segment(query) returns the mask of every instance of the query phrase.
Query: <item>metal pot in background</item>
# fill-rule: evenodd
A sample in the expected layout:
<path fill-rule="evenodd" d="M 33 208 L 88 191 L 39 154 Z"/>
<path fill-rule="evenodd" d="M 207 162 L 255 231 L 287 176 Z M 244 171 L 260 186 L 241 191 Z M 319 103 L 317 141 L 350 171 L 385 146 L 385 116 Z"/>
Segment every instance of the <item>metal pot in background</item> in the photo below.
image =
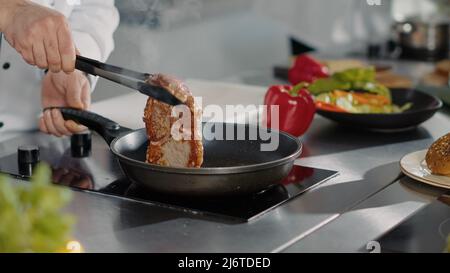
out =
<path fill-rule="evenodd" d="M 426 22 L 419 20 L 409 20 L 407 21 L 395 23 L 393 27 L 393 37 L 399 51 L 399 58 L 418 60 L 435 61 L 447 58 L 449 55 L 449 22 Z"/>

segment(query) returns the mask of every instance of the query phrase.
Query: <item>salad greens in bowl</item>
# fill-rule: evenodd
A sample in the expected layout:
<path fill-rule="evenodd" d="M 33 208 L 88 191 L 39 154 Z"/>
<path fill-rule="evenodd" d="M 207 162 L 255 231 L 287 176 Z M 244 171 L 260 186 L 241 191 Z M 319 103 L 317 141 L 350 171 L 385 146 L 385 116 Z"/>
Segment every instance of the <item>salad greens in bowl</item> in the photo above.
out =
<path fill-rule="evenodd" d="M 336 73 L 326 78 L 320 78 L 315 80 L 311 83 L 299 83 L 305 88 L 314 96 L 316 111 L 319 115 L 343 125 L 376 131 L 391 132 L 402 131 L 414 128 L 430 118 L 442 107 L 442 101 L 435 96 L 421 92 L 417 90 L 404 88 L 390 89 L 381 84 L 376 82 L 375 78 L 376 74 L 375 68 L 371 67 L 355 68 Z"/>

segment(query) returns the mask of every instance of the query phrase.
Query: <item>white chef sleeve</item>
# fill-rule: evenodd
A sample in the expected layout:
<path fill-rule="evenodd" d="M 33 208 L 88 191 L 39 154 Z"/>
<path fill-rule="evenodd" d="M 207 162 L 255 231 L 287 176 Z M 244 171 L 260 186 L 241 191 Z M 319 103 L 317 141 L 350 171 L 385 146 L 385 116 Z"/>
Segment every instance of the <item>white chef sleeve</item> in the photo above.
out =
<path fill-rule="evenodd" d="M 110 54 L 114 48 L 113 34 L 119 23 L 119 14 L 114 4 L 114 0 L 80 0 L 79 4 L 75 5 L 74 6 L 70 15 L 69 20 L 76 46 L 82 55 L 90 58 L 102 61 L 106 61 Z M 97 77 L 90 76 L 91 90 L 93 90 L 97 81 Z"/>

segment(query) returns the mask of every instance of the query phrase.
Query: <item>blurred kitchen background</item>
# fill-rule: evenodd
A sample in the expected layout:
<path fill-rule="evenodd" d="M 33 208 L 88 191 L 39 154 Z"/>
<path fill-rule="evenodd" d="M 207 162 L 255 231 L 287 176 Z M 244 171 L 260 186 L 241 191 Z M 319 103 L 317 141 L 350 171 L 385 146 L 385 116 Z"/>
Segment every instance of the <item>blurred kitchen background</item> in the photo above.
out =
<path fill-rule="evenodd" d="M 200 79 L 261 85 L 271 84 L 274 65 L 289 66 L 292 55 L 313 49 L 323 55 L 333 57 L 340 57 L 348 55 L 361 56 L 370 56 L 374 58 L 400 58 L 396 42 L 406 43 L 418 47 L 426 45 L 428 51 L 413 52 L 413 56 L 431 60 L 442 57 L 442 47 L 446 47 L 444 54 L 448 54 L 448 20 L 450 16 L 450 0 L 248 0 L 115 0 L 121 16 L 121 23 L 115 35 L 116 48 L 107 62 L 141 71 L 169 73 L 185 79 Z M 94 93 L 94 101 L 122 94 L 127 91 L 101 79 Z M 426 22 L 427 37 L 407 34 L 421 26 L 411 22 Z M 430 29 L 430 24 L 442 27 Z M 434 40 L 430 39 L 430 33 L 433 34 Z"/>

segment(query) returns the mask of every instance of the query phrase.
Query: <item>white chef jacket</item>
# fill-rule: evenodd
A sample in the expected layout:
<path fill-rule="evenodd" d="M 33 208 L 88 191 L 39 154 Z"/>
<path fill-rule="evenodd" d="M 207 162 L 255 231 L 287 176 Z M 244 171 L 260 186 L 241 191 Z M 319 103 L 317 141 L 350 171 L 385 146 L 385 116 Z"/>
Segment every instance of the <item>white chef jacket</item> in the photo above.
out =
<path fill-rule="evenodd" d="M 0 50 L 0 121 L 5 124 L 0 130 L 0 141 L 10 138 L 19 133 L 28 130 L 35 130 L 38 126 L 38 119 L 41 112 L 41 83 L 44 71 L 36 67 L 28 65 L 16 51 L 3 38 Z M 33 0 L 34 2 L 57 10 L 65 15 L 68 19 L 76 46 L 82 55 L 94 59 L 105 61 L 114 48 L 113 33 L 118 26 L 119 18 L 118 12 L 114 5 L 114 0 Z M 94 88 L 96 81 L 96 77 L 90 77 L 91 87 Z"/>

